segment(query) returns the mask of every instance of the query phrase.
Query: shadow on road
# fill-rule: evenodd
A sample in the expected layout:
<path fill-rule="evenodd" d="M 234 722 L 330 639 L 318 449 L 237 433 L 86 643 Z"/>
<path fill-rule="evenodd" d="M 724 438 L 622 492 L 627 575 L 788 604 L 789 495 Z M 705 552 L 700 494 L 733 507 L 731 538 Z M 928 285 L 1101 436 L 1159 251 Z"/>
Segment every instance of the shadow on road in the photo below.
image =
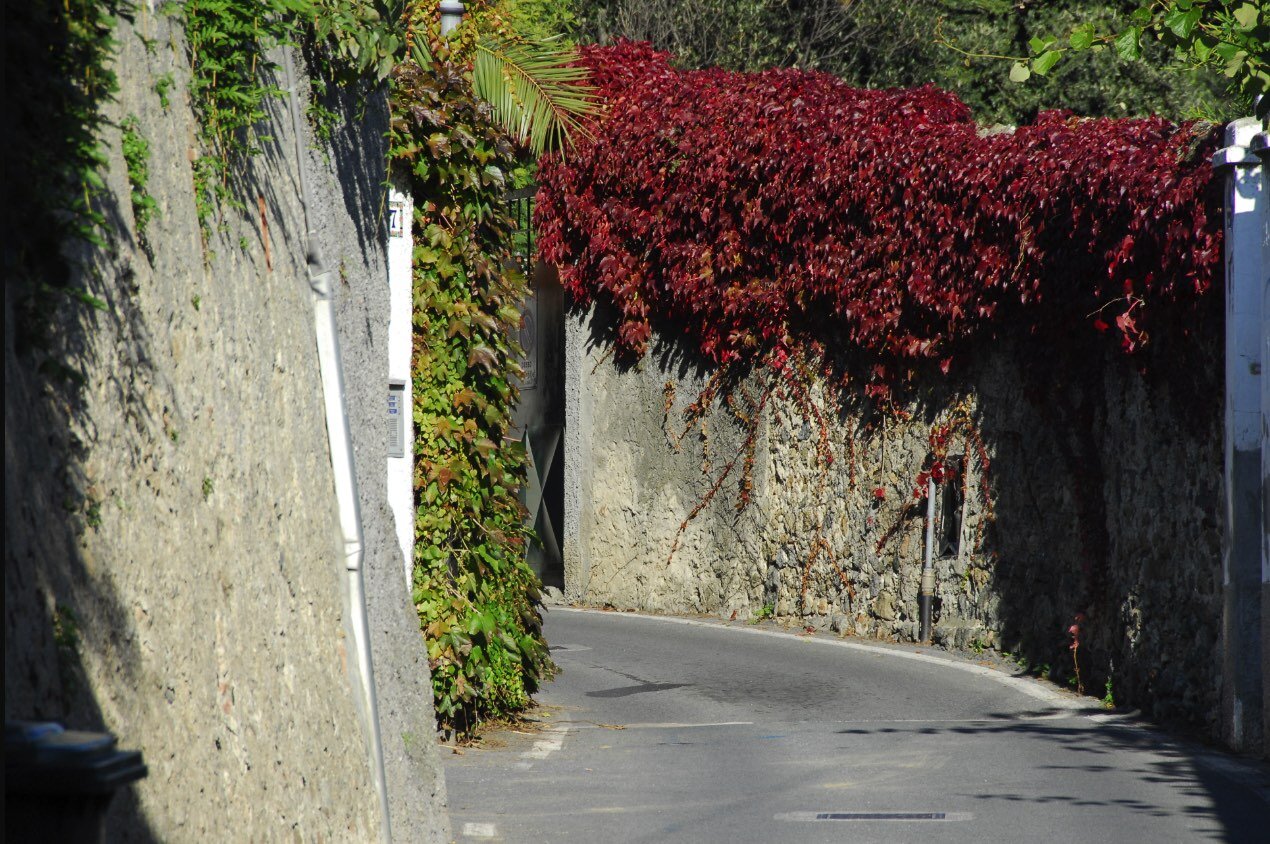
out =
<path fill-rule="evenodd" d="M 1223 829 L 1222 841 L 1259 841 L 1270 813 L 1270 767 L 1246 760 L 1240 765 L 1210 751 L 1137 726 L 1109 724 L 1093 728 L 1083 723 L 1019 719 L 1017 714 L 994 714 L 987 722 L 952 725 L 853 727 L 837 731 L 839 735 L 874 737 L 892 735 L 959 736 L 1004 736 L 1051 745 L 1056 762 L 1039 766 L 1041 770 L 1070 771 L 1074 776 L 1119 771 L 1133 776 L 1145 784 L 1172 786 L 1182 805 L 1167 806 L 1132 798 L 1102 798 L 1066 793 L 1051 793 L 1038 796 L 1006 791 L 987 793 L 968 792 L 965 796 L 978 800 L 1022 803 L 1065 804 L 1074 808 L 1113 807 L 1152 817 L 1183 815 L 1214 820 Z M 1116 764 L 1117 759 L 1133 758 L 1136 768 Z M 1077 754 L 1080 760 L 1073 764 L 1060 761 L 1068 754 Z"/>

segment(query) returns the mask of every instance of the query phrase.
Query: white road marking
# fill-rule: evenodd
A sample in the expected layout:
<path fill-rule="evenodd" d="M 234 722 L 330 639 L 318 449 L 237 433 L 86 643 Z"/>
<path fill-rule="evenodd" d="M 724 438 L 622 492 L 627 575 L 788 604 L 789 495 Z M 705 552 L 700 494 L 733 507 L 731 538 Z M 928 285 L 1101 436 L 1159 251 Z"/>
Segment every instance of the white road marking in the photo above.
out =
<path fill-rule="evenodd" d="M 463 825 L 461 834 L 465 837 L 480 839 L 494 839 L 498 836 L 496 825 L 492 823 L 482 823 L 468 822 Z"/>
<path fill-rule="evenodd" d="M 548 729 L 543 738 L 535 741 L 532 749 L 521 754 L 521 758 L 538 760 L 545 759 L 551 754 L 561 749 L 565 735 L 570 730 L 570 725 L 562 725 Z"/>

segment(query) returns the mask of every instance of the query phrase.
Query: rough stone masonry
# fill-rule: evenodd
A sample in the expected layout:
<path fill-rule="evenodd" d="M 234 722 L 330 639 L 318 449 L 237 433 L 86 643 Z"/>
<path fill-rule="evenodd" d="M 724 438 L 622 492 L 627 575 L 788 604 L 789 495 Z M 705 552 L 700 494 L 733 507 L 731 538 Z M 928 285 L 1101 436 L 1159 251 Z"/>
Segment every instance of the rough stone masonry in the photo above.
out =
<path fill-rule="evenodd" d="M 634 365 L 610 357 L 604 313 L 574 315 L 567 324 L 565 590 L 571 600 L 653 611 L 706 613 L 742 619 L 764 615 L 857 636 L 913 640 L 917 632 L 917 598 L 924 551 L 924 502 L 914 498 L 917 475 L 929 464 L 931 430 L 960 413 L 969 423 L 952 436 L 947 457 L 966 466 L 966 485 L 943 483 L 938 494 L 935 640 L 951 647 L 1008 651 L 1038 672 L 1172 719 L 1215 730 L 1219 696 L 1221 601 L 1221 492 L 1220 363 L 1210 352 L 1217 323 L 1207 315 L 1191 341 L 1160 346 L 1146 375 L 1112 348 L 1072 360 L 1026 336 L 981 345 L 961 370 L 922 382 L 909 402 L 891 412 L 849 394 L 836 412 L 819 384 L 810 385 L 811 403 L 824 418 L 832 465 L 821 459 L 820 426 L 787 391 L 775 393 L 757 426 L 751 503 L 739 508 L 740 460 L 708 505 L 688 523 L 671 555 L 680 528 L 741 448 L 748 429 L 717 398 L 701 427 L 685 428 L 683 409 L 699 395 L 710 375 L 673 339 L 659 338 L 646 357 Z M 755 369 L 734 392 L 758 397 L 772 374 Z M 1071 626 L 1077 625 L 1079 679 L 1071 650 Z M 674 385 L 674 405 L 665 411 L 666 383 Z M 968 430 L 983 443 L 986 469 Z"/>
<path fill-rule="evenodd" d="M 115 799 L 108 825 L 111 840 L 376 840 L 380 824 L 364 730 L 354 706 L 351 636 L 343 607 L 343 563 L 319 378 L 296 172 L 305 165 L 315 194 L 314 225 L 339 273 L 338 304 L 365 526 L 367 582 L 392 822 L 398 840 L 449 841 L 425 653 L 408 596 L 384 491 L 387 294 L 382 213 L 384 102 L 372 96 L 363 119 L 348 120 L 328 147 L 306 137 L 307 159 L 299 162 L 284 103 L 271 101 L 262 152 L 243 173 L 244 212 L 224 207 L 202 249 L 190 167 L 196 145 L 182 32 L 172 19 L 140 8 L 134 21 L 118 24 L 120 94 L 107 110 L 114 125 L 131 113 L 151 148 L 149 191 L 159 205 L 146 252 L 137 245 L 118 130 L 107 131 L 110 248 L 79 253 L 84 288 L 107 303 L 104 312 L 66 304 L 56 316 L 55 356 L 87 378 L 83 390 L 36 372 L 37 361 L 13 349 L 13 304 L 5 297 L 5 713 L 7 718 L 59 720 L 74 728 L 110 731 L 124 747 L 143 750 L 150 776 Z M 154 87 L 163 73 L 175 80 L 165 109 Z"/>

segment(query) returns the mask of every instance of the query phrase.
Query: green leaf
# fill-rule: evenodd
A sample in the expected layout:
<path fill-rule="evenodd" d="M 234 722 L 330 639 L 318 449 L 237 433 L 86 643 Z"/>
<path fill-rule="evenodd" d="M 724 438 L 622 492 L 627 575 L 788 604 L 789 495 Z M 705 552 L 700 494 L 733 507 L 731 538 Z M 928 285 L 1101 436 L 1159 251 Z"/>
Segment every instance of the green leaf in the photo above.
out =
<path fill-rule="evenodd" d="M 1230 60 L 1223 72 L 1226 77 L 1232 78 L 1240 72 L 1248 57 L 1248 52 L 1239 49 Z"/>
<path fill-rule="evenodd" d="M 1029 50 L 1034 54 L 1040 54 L 1052 43 L 1052 39 L 1049 40 L 1043 39 L 1038 36 L 1034 36 L 1028 41 Z"/>
<path fill-rule="evenodd" d="M 103 300 L 99 298 L 81 290 L 70 288 L 61 288 L 65 295 L 97 310 L 102 311 L 108 311 L 108 304 Z"/>
<path fill-rule="evenodd" d="M 1095 33 L 1092 24 L 1085 23 L 1076 28 L 1069 37 L 1069 45 L 1074 50 L 1082 50 L 1087 49 L 1094 43 L 1095 37 Z"/>
<path fill-rule="evenodd" d="M 1214 47 L 1211 52 L 1224 62 L 1229 62 L 1233 60 L 1240 49 L 1236 45 L 1226 42 L 1221 42 Z"/>
<path fill-rule="evenodd" d="M 1142 32 L 1141 28 L 1135 26 L 1127 29 L 1115 39 L 1114 45 L 1118 55 L 1123 61 L 1137 61 L 1141 56 L 1140 40 Z"/>
<path fill-rule="evenodd" d="M 1202 10 L 1198 8 L 1190 8 L 1184 11 L 1179 2 L 1178 7 L 1167 13 L 1164 18 L 1164 24 L 1174 35 L 1183 40 L 1188 40 L 1201 16 Z"/>
<path fill-rule="evenodd" d="M 1199 37 L 1192 43 L 1191 50 L 1194 57 L 1201 64 L 1207 61 L 1212 52 L 1214 44 L 1211 39 L 1204 37 Z"/>
<path fill-rule="evenodd" d="M 1246 31 L 1255 29 L 1259 15 L 1259 11 L 1257 7 L 1249 3 L 1244 3 L 1233 12 L 1233 16 L 1241 29 Z"/>
<path fill-rule="evenodd" d="M 571 49 L 539 43 L 513 43 L 487 39 L 478 42 L 473 68 L 473 85 L 477 94 L 491 105 L 497 120 L 509 133 L 528 146 L 535 156 L 551 149 L 563 148 L 573 131 L 586 131 L 580 119 L 595 113 L 597 108 L 593 88 L 585 84 L 587 70 L 571 63 L 575 55 Z"/>
<path fill-rule="evenodd" d="M 1060 50 L 1048 50 L 1032 60 L 1031 67 L 1032 71 L 1041 76 L 1047 75 L 1061 57 L 1064 51 Z"/>
<path fill-rule="evenodd" d="M 1011 81 L 1018 83 L 1026 82 L 1031 77 L 1031 72 L 1025 63 L 1016 61 L 1012 66 L 1010 72 L 1009 77 Z"/>

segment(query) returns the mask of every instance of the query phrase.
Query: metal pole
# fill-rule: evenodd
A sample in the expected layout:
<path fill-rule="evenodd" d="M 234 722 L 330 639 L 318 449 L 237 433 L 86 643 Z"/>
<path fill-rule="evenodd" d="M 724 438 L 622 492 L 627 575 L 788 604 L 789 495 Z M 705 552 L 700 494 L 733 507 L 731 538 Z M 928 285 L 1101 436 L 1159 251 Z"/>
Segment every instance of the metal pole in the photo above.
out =
<path fill-rule="evenodd" d="M 936 489 L 935 482 L 933 478 L 928 480 L 927 497 L 927 507 L 924 560 L 918 600 L 919 610 L 919 642 L 930 642 L 931 635 L 934 588 L 933 556 L 934 540 L 934 528 L 936 509 Z"/>
<path fill-rule="evenodd" d="M 464 4 L 459 0 L 440 0 L 439 4 L 441 23 L 441 35 L 446 36 L 460 24 L 465 10 Z"/>

